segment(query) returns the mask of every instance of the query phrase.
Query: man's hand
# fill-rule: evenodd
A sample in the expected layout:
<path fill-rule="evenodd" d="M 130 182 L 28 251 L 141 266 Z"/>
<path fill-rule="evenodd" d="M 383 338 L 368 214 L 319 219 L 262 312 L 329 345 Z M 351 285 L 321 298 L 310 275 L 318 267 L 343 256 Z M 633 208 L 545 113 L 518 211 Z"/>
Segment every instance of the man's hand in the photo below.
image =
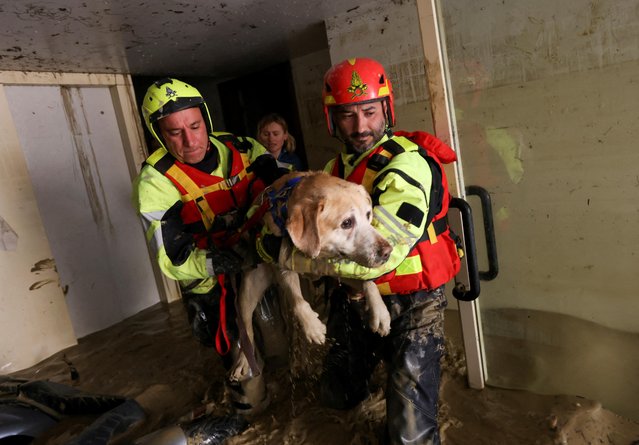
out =
<path fill-rule="evenodd" d="M 231 249 L 220 249 L 212 245 L 207 254 L 207 262 L 209 262 L 215 275 L 234 273 L 240 272 L 242 270 L 243 260 L 241 256 Z"/>
<path fill-rule="evenodd" d="M 189 323 L 191 326 L 193 336 L 201 343 L 205 346 L 210 347 L 214 346 L 214 320 L 216 320 L 216 308 L 213 302 L 213 296 L 210 294 L 195 294 L 185 293 L 183 297 L 183 302 L 186 309 Z"/>
<path fill-rule="evenodd" d="M 277 162 L 273 156 L 269 154 L 265 154 L 256 158 L 246 170 L 254 172 L 256 176 L 264 182 L 267 186 L 272 184 L 274 181 L 288 172 L 289 170 L 278 167 Z"/>

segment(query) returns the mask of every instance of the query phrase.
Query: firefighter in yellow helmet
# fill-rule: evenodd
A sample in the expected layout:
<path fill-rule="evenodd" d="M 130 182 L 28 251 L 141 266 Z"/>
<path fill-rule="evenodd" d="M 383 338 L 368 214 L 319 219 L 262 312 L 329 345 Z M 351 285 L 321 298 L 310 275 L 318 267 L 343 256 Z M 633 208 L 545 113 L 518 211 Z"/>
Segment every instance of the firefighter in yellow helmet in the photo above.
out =
<path fill-rule="evenodd" d="M 134 184 L 134 202 L 142 219 L 148 242 L 163 273 L 180 284 L 182 296 L 195 337 L 204 345 L 215 347 L 227 368 L 232 366 L 238 353 L 239 330 L 236 324 L 233 281 L 248 256 L 237 240 L 245 219 L 245 213 L 253 198 L 280 174 L 275 161 L 257 141 L 249 137 L 238 137 L 228 133 L 214 132 L 210 113 L 203 98 L 196 88 L 176 79 L 167 78 L 155 82 L 148 89 L 141 107 L 146 126 L 159 147 L 147 159 Z M 259 376 L 242 382 L 228 382 L 233 402 L 239 412 L 252 414 L 264 408 L 267 400 L 263 378 Z"/>
<path fill-rule="evenodd" d="M 396 121 L 391 83 L 382 65 L 373 59 L 357 58 L 343 61 L 330 68 L 324 76 L 323 103 L 329 133 L 344 143 L 346 150 L 326 165 L 325 171 L 365 186 L 373 198 L 375 227 L 393 246 L 391 257 L 382 267 L 370 269 L 348 261 L 324 262 L 309 259 L 297 252 L 279 261 L 301 272 L 316 271 L 325 275 L 374 280 L 391 315 L 390 335 L 382 337 L 369 329 L 363 298 L 353 298 L 349 289 L 339 285 L 331 296 L 327 338 L 335 339 L 326 359 L 321 380 L 321 397 L 328 406 L 340 409 L 352 408 L 369 395 L 368 381 L 379 360 L 385 361 L 388 377 L 386 392 L 387 421 L 384 444 L 440 444 L 437 420 L 440 360 L 444 346 L 443 314 L 447 304 L 443 286 L 459 271 L 460 261 L 454 235 L 449 230 L 446 214 L 450 197 L 442 163 L 455 161 L 455 153 L 441 141 L 426 132 L 409 133 L 390 130 Z"/>

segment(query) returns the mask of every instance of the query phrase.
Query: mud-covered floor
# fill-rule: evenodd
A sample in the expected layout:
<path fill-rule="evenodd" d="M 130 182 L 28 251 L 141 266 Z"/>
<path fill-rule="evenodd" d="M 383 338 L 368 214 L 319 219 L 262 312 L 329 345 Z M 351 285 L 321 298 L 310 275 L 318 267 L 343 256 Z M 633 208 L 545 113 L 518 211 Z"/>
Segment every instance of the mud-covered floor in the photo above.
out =
<path fill-rule="evenodd" d="M 146 412 L 146 420 L 115 441 L 122 444 L 162 427 L 172 425 L 196 408 L 208 403 L 216 414 L 226 412 L 223 381 L 224 369 L 214 351 L 201 346 L 192 338 L 181 303 L 177 302 L 168 305 L 158 304 L 112 327 L 81 339 L 78 345 L 56 354 L 32 368 L 15 373 L 15 377 L 48 380 L 73 386 L 88 392 L 118 395 L 136 399 Z M 545 445 L 566 444 L 575 445 L 598 444 L 630 445 L 639 440 L 639 423 L 630 421 L 602 408 L 598 402 L 571 396 L 544 396 L 518 391 L 489 388 L 479 391 L 468 389 L 464 373 L 464 363 L 457 339 L 448 338 L 448 354 L 444 363 L 441 391 L 441 427 L 445 445 Z M 293 339 L 297 351 L 293 358 L 295 372 L 286 366 L 275 366 L 274 359 L 265 372 L 272 401 L 268 410 L 253 421 L 247 430 L 227 441 L 229 445 L 252 444 L 310 444 L 324 445 L 379 444 L 385 413 L 381 368 L 371 397 L 351 411 L 343 412 L 322 408 L 316 398 L 316 380 L 321 364 L 322 348 L 304 346 L 298 339 Z M 36 444 L 63 444 L 95 419 L 88 416 L 65 419 Z M 77 378 L 72 379 L 72 366 L 77 372 Z"/>

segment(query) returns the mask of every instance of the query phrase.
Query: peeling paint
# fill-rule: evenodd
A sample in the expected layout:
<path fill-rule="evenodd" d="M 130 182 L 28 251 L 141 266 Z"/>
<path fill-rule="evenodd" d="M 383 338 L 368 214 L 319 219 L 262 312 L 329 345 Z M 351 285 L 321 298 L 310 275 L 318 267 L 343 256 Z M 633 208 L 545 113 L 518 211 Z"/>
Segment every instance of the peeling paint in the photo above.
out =
<path fill-rule="evenodd" d="M 493 128 L 489 127 L 485 129 L 486 135 L 486 139 L 488 143 L 498 155 L 504 164 L 510 179 L 513 183 L 517 184 L 522 180 L 524 173 L 523 163 L 521 157 L 521 150 L 524 145 L 522 134 L 512 135 L 519 130 L 504 128 Z"/>
<path fill-rule="evenodd" d="M 506 221 L 510 218 L 510 214 L 509 210 L 505 207 L 500 207 L 495 214 L 494 219 L 498 222 L 502 222 Z"/>
<path fill-rule="evenodd" d="M 33 272 L 37 273 L 46 270 L 52 270 L 57 271 L 56 265 L 55 264 L 55 260 L 50 258 L 46 258 L 35 263 L 33 267 L 32 267 L 30 271 Z"/>
<path fill-rule="evenodd" d="M 29 290 L 36 290 L 42 287 L 47 284 L 52 283 L 56 283 L 56 280 L 51 279 L 48 279 L 44 280 L 38 281 L 32 284 L 29 288 Z"/>
<path fill-rule="evenodd" d="M 33 273 L 38 274 L 42 272 L 51 271 L 57 274 L 57 270 L 55 260 L 51 258 L 46 258 L 36 262 L 30 270 Z M 30 291 L 39 289 L 44 286 L 51 283 L 59 285 L 59 278 L 48 278 L 46 279 L 40 280 L 33 283 L 28 288 Z"/>

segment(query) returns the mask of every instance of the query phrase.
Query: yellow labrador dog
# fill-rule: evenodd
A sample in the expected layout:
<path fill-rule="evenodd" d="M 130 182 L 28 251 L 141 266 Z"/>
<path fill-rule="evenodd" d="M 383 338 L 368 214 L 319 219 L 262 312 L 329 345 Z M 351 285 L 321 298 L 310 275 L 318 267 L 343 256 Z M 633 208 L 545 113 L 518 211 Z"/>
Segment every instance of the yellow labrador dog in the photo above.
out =
<path fill-rule="evenodd" d="M 368 267 L 378 267 L 388 260 L 393 247 L 372 226 L 372 201 L 364 187 L 322 172 L 294 172 L 280 177 L 266 192 L 285 189 L 287 184 L 296 181 L 286 196 L 286 217 L 279 222 L 277 213 L 269 212 L 264 213 L 263 222 L 275 236 L 284 237 L 280 250 L 279 259 L 289 258 L 293 246 L 310 258 L 325 259 L 347 259 Z M 325 341 L 326 327 L 302 295 L 298 274 L 279 265 L 263 263 L 243 274 L 238 297 L 238 315 L 252 346 L 254 338 L 252 319 L 253 313 L 267 288 L 275 281 L 288 299 L 289 306 L 297 319 L 308 342 L 321 344 Z M 370 328 L 384 337 L 390 330 L 390 315 L 374 282 L 340 279 L 346 284 L 362 292 L 367 300 Z M 250 375 L 251 367 L 243 349 L 231 373 L 231 380 L 242 380 Z M 326 271 L 317 271 L 320 275 Z"/>

